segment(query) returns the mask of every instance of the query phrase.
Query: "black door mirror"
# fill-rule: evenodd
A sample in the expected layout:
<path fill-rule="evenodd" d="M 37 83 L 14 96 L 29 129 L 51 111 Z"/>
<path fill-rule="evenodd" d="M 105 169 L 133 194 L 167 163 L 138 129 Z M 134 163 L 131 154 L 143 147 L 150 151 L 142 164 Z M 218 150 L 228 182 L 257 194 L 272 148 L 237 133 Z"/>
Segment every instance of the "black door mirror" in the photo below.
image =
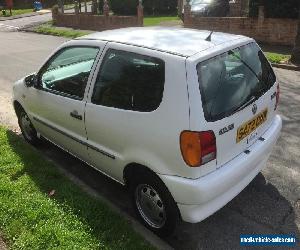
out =
<path fill-rule="evenodd" d="M 24 83 L 25 81 L 25 86 L 28 87 L 37 87 L 38 85 L 38 78 L 36 74 L 32 74 L 34 75 L 30 75 L 26 77 Z"/>

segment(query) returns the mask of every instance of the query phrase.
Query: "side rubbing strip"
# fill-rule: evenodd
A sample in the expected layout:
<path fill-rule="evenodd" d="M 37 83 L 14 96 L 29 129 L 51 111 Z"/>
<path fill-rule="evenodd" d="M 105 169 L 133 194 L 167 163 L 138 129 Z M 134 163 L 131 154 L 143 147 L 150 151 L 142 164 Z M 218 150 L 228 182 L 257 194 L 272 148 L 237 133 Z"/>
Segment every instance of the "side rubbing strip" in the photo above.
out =
<path fill-rule="evenodd" d="M 115 156 L 108 153 L 102 150 L 87 143 L 85 143 L 87 147 L 88 147 L 93 150 L 98 152 L 112 159 L 113 159 L 117 158 Z"/>
<path fill-rule="evenodd" d="M 83 145 L 88 147 L 93 150 L 98 152 L 112 159 L 113 159 L 117 158 L 115 156 L 108 153 L 98 148 L 91 145 L 90 144 L 79 139 L 74 137 L 74 136 L 68 134 L 63 131 L 60 130 L 39 119 L 35 117 L 33 117 L 34 120 L 44 125 L 61 134 Z"/>

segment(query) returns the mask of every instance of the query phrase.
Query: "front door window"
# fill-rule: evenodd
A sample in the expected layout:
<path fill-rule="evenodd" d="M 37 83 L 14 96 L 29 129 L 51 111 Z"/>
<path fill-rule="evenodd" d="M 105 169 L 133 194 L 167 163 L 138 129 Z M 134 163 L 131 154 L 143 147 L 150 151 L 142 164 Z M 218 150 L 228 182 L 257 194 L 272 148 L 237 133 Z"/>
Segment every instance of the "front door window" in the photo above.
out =
<path fill-rule="evenodd" d="M 61 95 L 75 99 L 83 100 L 83 98 L 88 79 L 94 62 L 99 50 L 98 48 L 90 47 L 70 47 L 61 50 L 50 60 L 42 70 L 40 76 L 40 80 L 42 89 L 49 91 L 56 94 Z"/>

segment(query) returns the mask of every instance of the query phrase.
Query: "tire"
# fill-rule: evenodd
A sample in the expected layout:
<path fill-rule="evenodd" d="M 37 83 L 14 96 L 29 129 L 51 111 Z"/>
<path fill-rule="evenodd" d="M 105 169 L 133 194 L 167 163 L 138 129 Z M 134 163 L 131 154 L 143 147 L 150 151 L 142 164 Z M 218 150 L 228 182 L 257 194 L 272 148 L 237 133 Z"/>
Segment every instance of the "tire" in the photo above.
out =
<path fill-rule="evenodd" d="M 161 180 L 153 173 L 149 171 L 143 171 L 137 174 L 135 179 L 131 181 L 130 190 L 134 208 L 139 218 L 143 223 L 146 227 L 161 237 L 165 237 L 171 235 L 174 231 L 179 221 L 180 217 L 179 211 L 177 205 L 169 191 Z"/>
<path fill-rule="evenodd" d="M 41 139 L 38 137 L 37 132 L 30 120 L 27 114 L 24 110 L 25 109 L 20 108 L 17 112 L 18 119 L 18 123 L 21 130 L 23 136 L 26 141 L 31 144 L 35 146 L 39 145 L 41 143 Z"/>

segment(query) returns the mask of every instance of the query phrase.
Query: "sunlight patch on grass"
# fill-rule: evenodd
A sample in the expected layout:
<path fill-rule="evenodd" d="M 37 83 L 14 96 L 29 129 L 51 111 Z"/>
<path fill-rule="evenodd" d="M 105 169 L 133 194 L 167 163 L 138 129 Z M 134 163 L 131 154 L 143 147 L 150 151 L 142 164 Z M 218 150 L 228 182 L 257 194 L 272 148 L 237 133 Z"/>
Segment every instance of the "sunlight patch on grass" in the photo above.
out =
<path fill-rule="evenodd" d="M 176 21 L 180 20 L 178 16 L 167 16 L 155 17 L 157 16 L 152 17 L 148 16 L 150 17 L 145 17 L 144 20 L 144 26 L 155 26 L 161 24 L 162 22 L 171 21 Z"/>
<path fill-rule="evenodd" d="M 33 9 L 13 9 L 12 12 L 12 16 L 20 15 L 23 14 L 32 13 L 33 11 Z M 1 10 L 0 12 L 0 17 L 9 17 L 10 15 L 10 11 L 8 10 L 6 10 L 6 14 L 4 16 L 2 12 Z"/>
<path fill-rule="evenodd" d="M 11 250 L 12 249 L 154 249 L 145 240 L 134 231 L 125 219 L 114 212 L 107 205 L 86 193 L 60 173 L 56 167 L 14 133 L 0 126 L 0 229 Z M 55 194 L 48 195 L 53 189 Z"/>
<path fill-rule="evenodd" d="M 290 60 L 291 56 L 289 55 L 287 55 L 275 53 L 266 52 L 265 54 L 268 60 L 272 63 L 286 63 Z"/>
<path fill-rule="evenodd" d="M 91 33 L 89 32 L 77 30 L 67 29 L 62 29 L 48 24 L 44 24 L 35 28 L 34 31 L 37 33 L 57 36 L 69 38 L 75 38 L 89 34 Z"/>

